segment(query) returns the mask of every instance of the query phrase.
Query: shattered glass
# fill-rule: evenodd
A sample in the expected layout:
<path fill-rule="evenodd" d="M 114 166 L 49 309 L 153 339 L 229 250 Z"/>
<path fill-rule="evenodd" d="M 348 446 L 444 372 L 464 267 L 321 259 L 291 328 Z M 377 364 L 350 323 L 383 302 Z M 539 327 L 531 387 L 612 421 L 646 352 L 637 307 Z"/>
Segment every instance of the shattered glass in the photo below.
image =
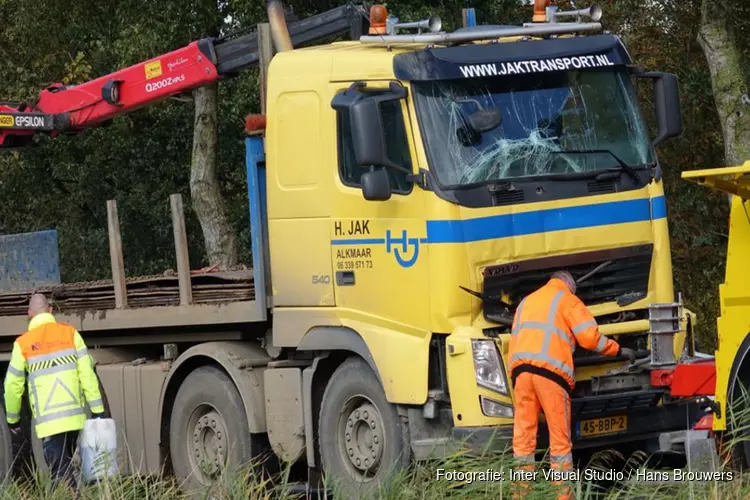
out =
<path fill-rule="evenodd" d="M 618 158 L 631 167 L 639 167 L 653 162 L 647 134 L 628 75 L 623 71 L 588 70 L 444 81 L 414 82 L 415 97 L 421 130 L 432 169 L 443 186 L 463 185 L 522 177 L 583 172 L 619 168 Z M 473 127 L 472 115 L 486 117 L 488 110 L 499 112 L 501 120 L 493 129 Z"/>

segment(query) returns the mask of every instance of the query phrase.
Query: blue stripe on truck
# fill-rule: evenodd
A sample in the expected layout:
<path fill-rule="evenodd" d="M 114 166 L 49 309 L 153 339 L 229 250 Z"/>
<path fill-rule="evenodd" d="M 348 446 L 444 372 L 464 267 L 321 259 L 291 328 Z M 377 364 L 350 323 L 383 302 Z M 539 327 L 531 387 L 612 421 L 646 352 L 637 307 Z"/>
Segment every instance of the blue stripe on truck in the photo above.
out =
<path fill-rule="evenodd" d="M 666 217 L 666 204 L 664 196 L 645 198 L 525 212 L 516 214 L 498 215 L 462 220 L 435 220 L 427 221 L 427 239 L 421 239 L 420 243 L 438 244 L 445 243 L 466 243 L 558 231 L 579 229 L 660 219 Z M 384 244 L 384 239 L 334 239 L 332 245 L 361 245 Z"/>

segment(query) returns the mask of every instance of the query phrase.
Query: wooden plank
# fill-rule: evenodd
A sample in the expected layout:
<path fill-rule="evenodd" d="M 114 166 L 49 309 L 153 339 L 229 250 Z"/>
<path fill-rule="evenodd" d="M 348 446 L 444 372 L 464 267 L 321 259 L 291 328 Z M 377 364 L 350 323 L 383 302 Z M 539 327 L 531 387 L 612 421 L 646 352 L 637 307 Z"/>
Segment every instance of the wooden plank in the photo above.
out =
<path fill-rule="evenodd" d="M 268 68 L 274 52 L 273 42 L 269 23 L 260 23 L 257 28 L 258 40 L 260 77 L 260 93 L 261 113 L 265 115 L 267 104 L 267 80 Z"/>
<path fill-rule="evenodd" d="M 126 287 L 124 263 L 121 240 L 120 227 L 118 214 L 116 200 L 107 200 L 108 227 L 110 255 L 111 259 L 111 268 L 115 297 L 115 308 L 122 309 L 127 307 L 127 291 Z"/>
<path fill-rule="evenodd" d="M 181 194 L 171 194 L 170 199 L 175 245 L 179 286 L 180 304 L 184 306 L 189 305 L 193 303 L 188 249 L 183 206 Z"/>

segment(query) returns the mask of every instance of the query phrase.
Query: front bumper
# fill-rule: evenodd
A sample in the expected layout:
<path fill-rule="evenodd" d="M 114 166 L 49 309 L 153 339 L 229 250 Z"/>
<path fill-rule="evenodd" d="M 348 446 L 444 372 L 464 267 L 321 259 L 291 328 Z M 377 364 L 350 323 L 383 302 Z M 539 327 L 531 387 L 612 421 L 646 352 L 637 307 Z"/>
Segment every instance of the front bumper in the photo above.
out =
<path fill-rule="evenodd" d="M 646 408 L 634 411 L 607 412 L 596 415 L 598 417 L 627 414 L 628 418 L 628 430 L 622 433 L 593 437 L 579 437 L 580 421 L 591 416 L 574 415 L 572 422 L 572 437 L 574 449 L 581 449 L 610 446 L 620 443 L 634 442 L 657 438 L 664 433 L 685 430 L 688 425 L 692 427 L 703 414 L 697 403 L 687 402 L 656 407 Z M 475 454 L 491 452 L 495 453 L 512 452 L 512 444 L 513 426 L 496 427 L 453 427 L 452 436 L 455 441 Z M 540 421 L 537 445 L 537 449 L 546 449 L 549 445 L 548 431 L 545 423 Z M 575 409 L 575 399 L 572 405 Z"/>

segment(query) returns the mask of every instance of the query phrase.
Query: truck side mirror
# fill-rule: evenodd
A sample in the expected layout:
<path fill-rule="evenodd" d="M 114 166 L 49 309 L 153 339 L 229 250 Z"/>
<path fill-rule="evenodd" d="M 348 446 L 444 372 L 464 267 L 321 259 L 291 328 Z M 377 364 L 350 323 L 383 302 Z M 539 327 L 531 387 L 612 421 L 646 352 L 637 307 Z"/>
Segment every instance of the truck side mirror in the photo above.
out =
<path fill-rule="evenodd" d="M 391 191 L 390 180 L 387 171 L 385 167 L 371 167 L 369 171 L 363 173 L 361 177 L 361 184 L 364 198 L 369 201 L 387 201 L 391 196 Z"/>
<path fill-rule="evenodd" d="M 650 78 L 654 80 L 654 90 L 655 110 L 658 126 L 658 135 L 652 142 L 652 146 L 655 147 L 662 143 L 667 138 L 679 136 L 683 131 L 682 123 L 678 77 L 674 74 L 657 72 L 645 72 L 637 75 L 641 77 Z"/>
<path fill-rule="evenodd" d="M 411 174 L 410 170 L 393 162 L 388 156 L 388 151 L 381 107 L 383 103 L 405 99 L 408 93 L 407 89 L 397 82 L 391 82 L 387 91 L 381 89 L 369 90 L 362 84 L 355 83 L 350 88 L 336 96 L 331 104 L 334 109 L 346 109 L 348 112 L 356 162 L 363 168 L 368 168 L 373 166 L 390 168 Z"/>

